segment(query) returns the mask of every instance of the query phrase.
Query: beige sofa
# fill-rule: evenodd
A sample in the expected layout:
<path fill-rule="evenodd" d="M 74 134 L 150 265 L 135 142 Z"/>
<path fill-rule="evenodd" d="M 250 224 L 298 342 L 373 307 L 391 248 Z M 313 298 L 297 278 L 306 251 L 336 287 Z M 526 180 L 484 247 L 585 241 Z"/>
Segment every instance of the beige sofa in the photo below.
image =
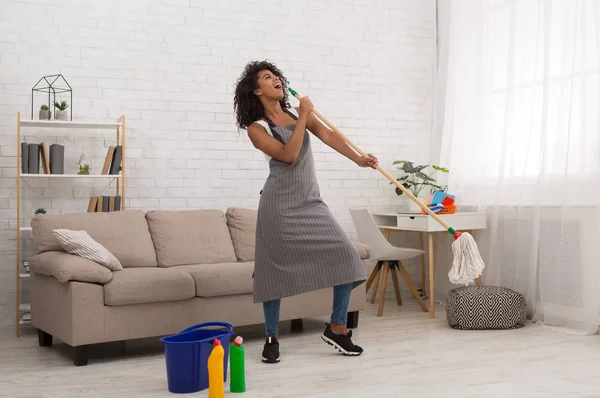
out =
<path fill-rule="evenodd" d="M 168 335 L 198 323 L 223 320 L 237 326 L 263 323 L 262 305 L 253 303 L 253 269 L 256 210 L 231 208 L 225 212 L 217 210 L 148 211 L 130 210 L 107 213 L 87 213 L 56 215 L 36 215 L 31 223 L 38 253 L 30 260 L 32 325 L 37 328 L 40 346 L 51 346 L 53 336 L 74 348 L 74 364 L 87 365 L 89 344 Z M 123 270 L 113 272 L 98 263 L 64 252 L 52 232 L 57 228 L 87 231 L 91 237 L 109 250 L 122 264 Z M 325 289 L 282 300 L 281 321 L 294 319 L 297 326 L 302 318 L 329 315 L 332 305 L 332 289 Z M 358 312 L 366 307 L 366 293 L 363 285 L 353 290 L 350 304 L 348 326 L 357 327 Z M 359 243 L 354 243 L 363 261 L 369 258 L 370 248 Z"/>

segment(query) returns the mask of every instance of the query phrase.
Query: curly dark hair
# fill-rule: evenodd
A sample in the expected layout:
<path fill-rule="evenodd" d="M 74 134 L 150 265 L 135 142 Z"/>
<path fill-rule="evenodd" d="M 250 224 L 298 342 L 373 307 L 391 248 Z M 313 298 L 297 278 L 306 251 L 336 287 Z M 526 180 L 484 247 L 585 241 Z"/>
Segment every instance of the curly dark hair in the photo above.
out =
<path fill-rule="evenodd" d="M 282 108 L 289 108 L 287 86 L 288 88 L 288 80 L 284 77 L 282 73 L 273 63 L 266 61 L 253 61 L 248 63 L 238 80 L 235 87 L 234 102 L 234 108 L 236 115 L 236 124 L 239 129 L 247 129 L 250 125 L 264 116 L 264 108 L 260 100 L 253 92 L 257 87 L 258 73 L 263 70 L 268 70 L 278 77 L 281 81 L 284 95 L 280 102 Z"/>

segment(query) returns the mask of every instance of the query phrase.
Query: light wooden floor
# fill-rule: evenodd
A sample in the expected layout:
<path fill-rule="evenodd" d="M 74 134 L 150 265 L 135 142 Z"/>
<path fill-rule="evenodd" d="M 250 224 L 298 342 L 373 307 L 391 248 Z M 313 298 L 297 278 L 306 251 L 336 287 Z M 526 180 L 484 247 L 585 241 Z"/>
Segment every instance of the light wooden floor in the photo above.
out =
<path fill-rule="evenodd" d="M 374 317 L 376 307 L 372 306 L 361 316 L 359 329 L 355 331 L 355 341 L 364 347 L 365 352 L 362 357 L 348 358 L 339 355 L 319 339 L 325 319 L 305 321 L 304 331 L 299 334 L 288 334 L 289 323 L 282 323 L 282 362 L 278 365 L 264 365 L 259 361 L 263 342 L 261 326 L 236 330 L 245 337 L 248 393 L 236 395 L 243 397 L 312 397 L 492 397 L 600 397 L 600 336 L 582 337 L 565 335 L 531 324 L 521 330 L 505 331 L 455 331 L 446 326 L 443 310 L 437 311 L 438 319 L 431 321 L 412 300 L 407 299 L 404 307 L 398 308 L 393 301 L 387 302 L 383 318 Z M 167 390 L 165 368 L 161 345 L 154 339 L 127 343 L 124 354 L 119 343 L 103 345 L 92 349 L 88 367 L 74 367 L 66 347 L 61 343 L 50 349 L 37 347 L 37 336 L 32 333 L 17 339 L 11 331 L 4 330 L 0 335 L 0 397 L 173 397 Z M 191 396 L 207 396 L 207 390 Z"/>

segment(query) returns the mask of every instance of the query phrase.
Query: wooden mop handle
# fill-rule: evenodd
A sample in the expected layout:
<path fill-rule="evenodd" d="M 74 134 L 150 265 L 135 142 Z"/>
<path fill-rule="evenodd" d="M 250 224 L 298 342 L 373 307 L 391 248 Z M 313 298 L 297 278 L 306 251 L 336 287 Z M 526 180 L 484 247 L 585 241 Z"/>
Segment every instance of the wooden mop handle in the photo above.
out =
<path fill-rule="evenodd" d="M 436 214 L 432 211 L 424 204 L 418 200 L 415 196 L 391 175 L 385 170 L 378 165 L 375 167 L 379 171 L 395 185 L 401 190 L 412 200 L 416 203 L 428 214 L 432 217 L 446 229 L 453 234 L 456 232 Z M 329 121 L 317 110 L 313 108 L 312 112 L 324 123 L 332 130 L 338 134 L 357 152 L 363 157 L 368 158 L 368 154 L 356 145 Z M 288 88 L 294 97 L 300 100 L 302 98 L 295 90 Z"/>

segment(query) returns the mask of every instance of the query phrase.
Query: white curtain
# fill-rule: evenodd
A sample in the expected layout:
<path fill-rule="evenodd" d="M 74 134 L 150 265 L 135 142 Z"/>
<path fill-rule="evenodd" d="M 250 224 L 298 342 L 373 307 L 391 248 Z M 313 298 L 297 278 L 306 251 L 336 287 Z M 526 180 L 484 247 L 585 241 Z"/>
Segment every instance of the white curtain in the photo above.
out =
<path fill-rule="evenodd" d="M 600 0 L 440 0 L 439 4 L 439 55 L 434 133 L 440 141 L 439 162 L 450 169 L 449 192 L 456 194 L 460 208 L 487 212 L 488 228 L 475 234 L 486 265 L 484 283 L 512 288 L 526 295 L 530 318 L 540 324 L 572 333 L 596 334 L 599 317 L 600 228 Z"/>

